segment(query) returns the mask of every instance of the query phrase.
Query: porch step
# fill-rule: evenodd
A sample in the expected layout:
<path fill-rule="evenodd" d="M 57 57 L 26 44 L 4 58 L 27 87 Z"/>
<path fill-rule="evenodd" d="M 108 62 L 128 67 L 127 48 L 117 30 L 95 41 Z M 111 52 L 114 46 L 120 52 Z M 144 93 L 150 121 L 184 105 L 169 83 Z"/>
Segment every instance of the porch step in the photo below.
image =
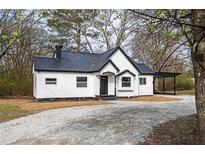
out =
<path fill-rule="evenodd" d="M 116 96 L 112 95 L 103 95 L 105 96 L 100 95 L 102 96 L 97 96 L 98 99 L 105 100 L 116 100 Z"/>

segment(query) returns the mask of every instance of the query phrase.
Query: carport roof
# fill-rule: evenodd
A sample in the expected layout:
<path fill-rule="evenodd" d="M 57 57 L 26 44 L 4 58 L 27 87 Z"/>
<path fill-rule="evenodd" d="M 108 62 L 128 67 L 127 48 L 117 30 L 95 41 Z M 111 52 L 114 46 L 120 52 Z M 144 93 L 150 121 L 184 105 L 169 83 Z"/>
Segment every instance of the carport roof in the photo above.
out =
<path fill-rule="evenodd" d="M 154 75 L 154 77 L 172 77 L 180 75 L 182 73 L 172 72 L 155 72 Z"/>

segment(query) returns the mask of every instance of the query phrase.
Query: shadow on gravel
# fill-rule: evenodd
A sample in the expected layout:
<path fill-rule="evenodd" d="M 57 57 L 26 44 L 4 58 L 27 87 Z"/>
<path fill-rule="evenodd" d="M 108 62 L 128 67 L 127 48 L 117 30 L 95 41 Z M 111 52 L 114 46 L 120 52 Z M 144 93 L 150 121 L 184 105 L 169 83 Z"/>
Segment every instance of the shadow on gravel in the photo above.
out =
<path fill-rule="evenodd" d="M 145 137 L 143 142 L 139 143 L 145 145 L 152 145 L 150 144 L 159 145 L 197 145 L 201 144 L 200 141 L 199 131 L 198 126 L 196 115 L 190 115 L 192 116 L 187 116 L 179 118 L 178 118 L 175 120 L 171 120 L 165 123 L 161 124 L 153 129 L 152 133 L 151 133 L 146 137 Z"/>

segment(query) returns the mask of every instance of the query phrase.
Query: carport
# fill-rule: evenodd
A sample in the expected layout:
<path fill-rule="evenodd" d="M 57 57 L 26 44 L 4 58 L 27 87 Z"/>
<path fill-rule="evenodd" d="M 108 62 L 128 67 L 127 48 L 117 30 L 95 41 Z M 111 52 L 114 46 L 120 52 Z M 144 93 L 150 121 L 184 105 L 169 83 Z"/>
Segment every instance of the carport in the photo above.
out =
<path fill-rule="evenodd" d="M 166 72 L 155 72 L 154 75 L 153 86 L 153 90 L 154 94 L 161 94 L 176 95 L 176 76 L 180 75 L 180 73 Z M 171 91 L 169 86 L 169 91 L 168 89 L 167 91 L 168 87 L 166 87 L 166 81 L 172 82 L 172 83 L 168 85 L 170 86 L 171 84 Z"/>

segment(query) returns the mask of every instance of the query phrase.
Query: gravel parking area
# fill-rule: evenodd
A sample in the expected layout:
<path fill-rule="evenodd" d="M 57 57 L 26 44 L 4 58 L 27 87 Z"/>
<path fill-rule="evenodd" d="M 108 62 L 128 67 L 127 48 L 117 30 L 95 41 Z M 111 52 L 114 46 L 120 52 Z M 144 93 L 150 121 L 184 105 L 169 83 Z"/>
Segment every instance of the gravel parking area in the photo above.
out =
<path fill-rule="evenodd" d="M 184 99 L 172 102 L 139 102 L 120 100 L 110 101 L 112 104 L 89 106 L 67 108 L 57 109 L 40 112 L 40 113 L 28 116 L 2 123 L 0 123 L 0 144 L 137 144 L 151 131 L 153 127 L 160 123 L 177 118 L 182 116 L 194 114 L 196 113 L 194 96 L 171 96 L 182 98 Z"/>

